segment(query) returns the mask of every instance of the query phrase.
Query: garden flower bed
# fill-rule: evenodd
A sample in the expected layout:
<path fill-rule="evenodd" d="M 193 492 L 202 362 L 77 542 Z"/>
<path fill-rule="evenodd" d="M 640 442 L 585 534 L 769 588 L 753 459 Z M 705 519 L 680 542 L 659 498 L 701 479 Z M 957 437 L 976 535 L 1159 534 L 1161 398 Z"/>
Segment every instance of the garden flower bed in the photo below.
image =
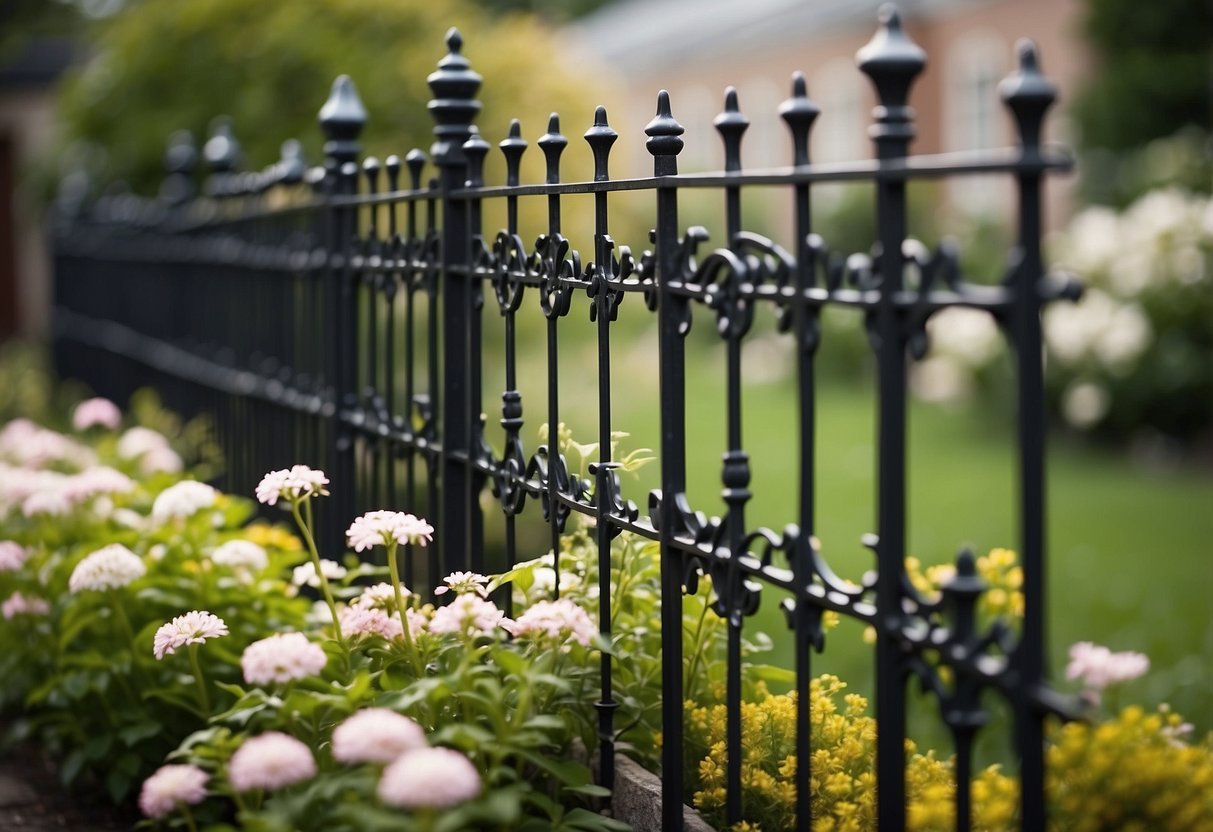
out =
<path fill-rule="evenodd" d="M 313 504 L 341 485 L 306 464 L 268 473 L 254 489 L 257 501 L 292 522 L 288 527 L 256 519 L 253 499 L 222 493 L 184 473 L 193 451 L 144 426 L 134 426 L 109 402 L 90 400 L 75 408 L 71 432 L 58 432 L 21 418 L 0 426 L 1 696 L 13 740 L 32 742 L 58 759 L 61 780 L 81 796 L 99 789 L 118 807 L 137 807 L 151 825 L 165 828 L 283 830 L 627 829 L 603 810 L 608 795 L 574 751 L 596 747 L 597 668 L 603 648 L 615 657 L 620 749 L 655 770 L 661 741 L 659 576 L 654 544 L 623 533 L 612 550 L 613 640 L 605 645 L 592 615 L 598 560 L 592 537 L 581 529 L 563 537 L 559 576 L 545 556 L 500 576 L 451 573 L 435 591 L 436 605 L 402 584 L 395 565 L 402 547 L 425 547 L 434 531 L 422 517 L 384 509 L 349 519 L 347 554 L 317 550 Z M 1091 702 L 1093 722 L 1057 726 L 1049 739 L 1049 795 L 1058 829 L 1213 829 L 1213 746 L 1164 708 L 1100 712 L 1100 691 L 1146 671 L 1146 658 L 1077 644 L 1069 671 Z M 814 828 L 837 830 L 875 829 L 873 761 L 876 726 L 865 699 L 828 674 L 812 682 Z M 711 581 L 705 580 L 684 606 L 687 793 L 707 824 L 723 823 L 723 622 L 711 613 Z M 745 829 L 784 829 L 794 822 L 794 694 L 781 692 L 782 670 L 754 664 L 753 646 L 743 707 Z M 908 749 L 909 826 L 916 830 L 952 829 L 955 782 L 951 760 L 932 750 Z M 1017 780 L 997 765 L 976 774 L 973 789 L 977 829 L 1016 829 Z M 995 588 L 977 614 L 1015 616 L 1019 577 L 1013 553 L 996 549 L 974 566 Z M 638 829 L 656 787 L 637 767 L 623 766 L 619 790 Z M 911 573 L 920 590 L 932 593 L 951 576 L 939 568 Z"/>

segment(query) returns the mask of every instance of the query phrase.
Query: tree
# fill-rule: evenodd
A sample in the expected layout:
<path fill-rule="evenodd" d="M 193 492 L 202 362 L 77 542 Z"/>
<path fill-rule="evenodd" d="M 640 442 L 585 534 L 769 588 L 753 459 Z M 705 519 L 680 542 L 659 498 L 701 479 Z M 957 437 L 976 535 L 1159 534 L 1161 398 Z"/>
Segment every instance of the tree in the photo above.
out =
<path fill-rule="evenodd" d="M 1090 0 L 1085 29 L 1100 65 L 1076 104 L 1075 111 L 1081 130 L 1081 141 L 1085 147 L 1122 151 L 1138 147 L 1153 139 L 1169 136 L 1188 125 L 1196 125 L 1208 132 L 1213 126 L 1213 5 L 1206 0 Z"/>
<path fill-rule="evenodd" d="M 403 155 L 415 146 L 428 151 L 433 135 L 425 107 L 430 95 L 424 80 L 445 53 L 444 36 L 449 26 L 459 26 L 472 67 L 486 78 L 480 96 L 485 106 L 477 121 L 490 143 L 504 137 L 510 118 L 522 118 L 524 133 L 531 141 L 545 130 L 548 112 L 563 109 L 567 133 L 574 138 L 592 123 L 595 85 L 560 61 L 559 43 L 533 16 L 510 15 L 489 19 L 467 0 L 284 0 L 280 2 L 237 0 L 138 0 L 96 26 L 94 58 L 66 83 L 61 104 L 69 140 L 83 140 L 105 148 L 107 161 L 101 180 L 121 178 L 143 193 L 154 193 L 164 171 L 162 160 L 169 135 L 186 128 L 201 140 L 215 115 L 229 114 L 249 168 L 259 168 L 277 161 L 282 141 L 298 137 L 310 162 L 318 162 L 323 139 L 315 119 L 335 76 L 351 75 L 371 118 L 362 141 L 367 152 Z M 538 171 L 540 154 L 533 148 L 527 161 Z"/>

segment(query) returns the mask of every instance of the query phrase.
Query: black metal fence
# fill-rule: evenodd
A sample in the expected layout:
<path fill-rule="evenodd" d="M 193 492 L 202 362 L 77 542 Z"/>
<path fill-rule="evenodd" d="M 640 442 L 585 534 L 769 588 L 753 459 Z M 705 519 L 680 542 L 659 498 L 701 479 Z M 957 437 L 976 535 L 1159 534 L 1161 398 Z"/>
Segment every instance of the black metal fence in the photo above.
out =
<path fill-rule="evenodd" d="M 170 151 L 170 175 L 158 200 L 115 197 L 64 212 L 56 232 L 56 354 L 60 369 L 117 398 L 153 380 L 175 407 L 215 414 L 232 489 L 246 492 L 264 471 L 302 461 L 324 466 L 336 485 L 325 526 L 333 533 L 363 508 L 428 506 L 437 528 L 434 547 L 406 555 L 406 577 L 485 565 L 481 494 L 490 490 L 504 516 L 506 558 L 516 559 L 516 519 L 530 504 L 540 504 L 554 551 L 572 513 L 594 517 L 601 561 L 600 622 L 610 625 L 610 541 L 623 529 L 662 543 L 664 829 L 681 829 L 683 790 L 681 597 L 694 569 L 710 574 L 727 627 L 727 815 L 734 822 L 741 813 L 741 633 L 764 584 L 784 589 L 795 640 L 797 707 L 797 828 L 811 829 L 809 693 L 812 649 L 820 644 L 822 613 L 830 609 L 875 628 L 878 814 L 882 831 L 905 828 L 906 682 L 914 674 L 928 681 L 955 741 L 958 829 L 970 829 L 972 741 L 987 717 L 979 698 L 992 688 L 1009 702 L 1020 763 L 1022 828 L 1044 828 L 1043 722 L 1062 702 L 1045 684 L 1044 427 L 1040 314 L 1042 303 L 1068 290 L 1044 278 L 1041 247 L 1041 177 L 1070 163 L 1040 145 L 1042 118 L 1055 97 L 1029 42 L 1019 44 L 1019 68 L 999 87 L 1021 139 L 1014 149 L 928 156 L 907 153 L 915 131 L 907 94 L 926 58 L 886 7 L 877 34 L 856 58 L 875 88 L 874 160 L 824 166 L 809 163 L 809 135 L 818 112 L 799 73 L 781 110 L 795 150 L 789 167 L 742 171 L 739 148 L 748 123 L 730 90 L 716 123 L 725 149 L 722 173 L 678 174 L 683 132 L 663 91 L 646 132 L 653 177 L 611 180 L 607 161 L 617 137 L 601 107 L 584 136 L 595 161 L 592 181 L 560 182 L 560 157 L 567 144 L 555 116 L 537 143 L 546 160 L 546 182 L 522 185 L 518 168 L 527 145 L 515 121 L 499 146 L 507 168 L 505 185 L 485 184 L 481 171 L 491 147 L 473 126 L 481 77 L 470 68 L 454 29 L 430 84 L 436 140 L 430 153 L 359 161 L 358 137 L 367 118 L 350 79 L 339 78 L 319 115 L 327 140 L 324 168 L 308 170 L 289 145 L 281 162 L 259 174 L 234 171 L 231 136 L 221 130 L 206 146 L 211 172 L 204 196 L 190 197 L 190 152 Z M 906 431 L 907 365 L 927 349 L 926 321 L 954 305 L 986 311 L 1000 324 L 1015 354 L 1018 407 L 1018 507 L 1025 607 L 1021 631 L 979 629 L 974 608 L 984 588 L 966 551 L 938 601 L 916 592 L 906 576 L 907 463 Z M 815 540 L 815 360 L 825 308 L 846 306 L 862 314 L 877 367 L 877 529 L 867 539 L 877 565 L 860 586 L 836 577 Z M 742 442 L 741 356 L 756 309 L 771 308 L 796 354 L 798 510 L 781 532 L 746 525 L 750 463 Z M 516 317 L 524 302 L 538 303 L 546 320 L 547 400 L 533 410 L 554 429 L 560 422 L 558 338 L 575 294 L 588 295 L 597 336 L 598 435 L 601 458 L 588 481 L 576 476 L 553 446 L 526 447 L 522 434 L 524 407 L 517 381 Z M 1018 234 L 1004 279 L 994 287 L 966 283 L 951 246 L 925 257 L 907 241 L 907 184 L 919 179 L 1002 174 L 1018 185 Z M 622 496 L 617 461 L 611 459 L 612 331 L 618 307 L 631 296 L 658 318 L 661 489 L 651 494 L 647 514 Z M 712 314 L 726 350 L 727 449 L 721 466 L 725 515 L 708 519 L 687 500 L 685 337 L 695 310 Z M 840 257 L 813 230 L 810 207 L 815 184 L 862 181 L 874 185 L 877 233 L 870 253 Z M 788 248 L 743 229 L 741 193 L 756 187 L 785 189 L 794 205 L 794 244 Z M 649 191 L 656 202 L 652 247 L 638 257 L 610 237 L 612 196 L 624 191 Z M 703 230 L 679 228 L 679 198 L 719 194 L 726 210 L 725 246 L 702 253 Z M 584 261 L 562 230 L 562 199 L 593 195 L 592 259 Z M 603 780 L 613 778 L 612 659 L 603 655 L 599 709 Z M 518 234 L 519 201 L 546 199 L 548 229 L 531 247 Z M 483 401 L 484 359 L 504 361 L 505 388 L 498 405 Z M 486 439 L 481 411 L 499 407 L 505 447 L 499 455 Z M 485 344 L 481 321 L 494 310 L 504 317 L 504 342 Z M 494 233 L 482 228 L 482 210 L 504 202 L 507 227 Z"/>

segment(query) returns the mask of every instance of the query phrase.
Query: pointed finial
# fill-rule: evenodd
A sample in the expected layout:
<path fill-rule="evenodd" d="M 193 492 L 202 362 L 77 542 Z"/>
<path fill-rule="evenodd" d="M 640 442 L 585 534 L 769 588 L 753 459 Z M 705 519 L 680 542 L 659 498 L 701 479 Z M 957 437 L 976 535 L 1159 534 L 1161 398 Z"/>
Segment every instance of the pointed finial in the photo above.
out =
<path fill-rule="evenodd" d="M 507 137 L 500 142 L 499 146 L 506 160 L 507 168 L 506 184 L 510 186 L 519 185 L 519 178 L 520 160 L 529 143 L 522 138 L 521 127 L 519 119 L 512 119 L 509 126 Z"/>
<path fill-rule="evenodd" d="M 297 184 L 303 180 L 307 167 L 304 157 L 301 143 L 294 139 L 286 139 L 280 147 L 280 159 L 276 166 L 276 174 L 278 181 L 287 184 Z"/>
<path fill-rule="evenodd" d="M 584 138 L 590 146 L 594 159 L 594 181 L 605 181 L 609 180 L 608 169 L 608 158 L 611 147 L 618 138 L 617 132 L 609 126 L 606 109 L 600 105 L 596 108 L 593 126 L 586 131 Z"/>
<path fill-rule="evenodd" d="M 725 172 L 741 171 L 741 158 L 740 151 L 742 138 L 751 122 L 740 112 L 737 91 L 730 85 L 725 92 L 724 110 L 716 116 L 713 123 L 723 140 L 725 147 Z"/>
<path fill-rule="evenodd" d="M 879 106 L 874 110 L 878 122 L 871 130 L 872 138 L 907 142 L 913 137 L 912 112 L 907 105 L 909 90 L 913 82 L 926 66 L 926 53 L 904 33 L 899 11 L 891 4 L 882 5 L 879 15 L 880 27 L 869 43 L 860 49 L 856 56 L 859 67 L 871 80 L 876 90 Z"/>
<path fill-rule="evenodd" d="M 233 171 L 238 165 L 240 161 L 241 151 L 239 142 L 235 139 L 230 118 L 226 116 L 220 116 L 211 122 L 210 135 L 203 149 L 203 156 L 209 168 L 215 173 L 225 173 Z"/>
<path fill-rule="evenodd" d="M 405 164 L 409 170 L 410 182 L 410 188 L 418 191 L 421 187 L 421 177 L 424 166 L 429 159 L 424 152 L 419 149 L 414 148 L 407 153 L 405 159 Z"/>
<path fill-rule="evenodd" d="M 539 138 L 537 144 L 544 153 L 546 162 L 546 180 L 549 185 L 559 182 L 559 163 L 560 157 L 568 143 L 567 138 L 560 133 L 559 115 L 553 111 L 549 117 L 547 132 Z"/>
<path fill-rule="evenodd" d="M 645 127 L 645 133 L 650 137 L 646 142 L 646 148 L 655 158 L 655 174 L 659 176 L 664 175 L 672 175 L 677 173 L 677 156 L 685 146 L 681 136 L 685 131 L 682 125 L 673 117 L 669 93 L 665 89 L 658 93 L 656 115 Z"/>
<path fill-rule="evenodd" d="M 432 95 L 428 108 L 435 122 L 434 133 L 436 140 L 430 151 L 438 166 L 459 165 L 465 163 L 462 147 L 470 134 L 469 127 L 482 106 L 475 96 L 482 82 L 481 76 L 472 70 L 468 61 L 461 53 L 464 41 L 457 29 L 451 27 L 446 36 L 447 55 L 438 62 L 438 69 L 426 78 Z"/>
<path fill-rule="evenodd" d="M 323 148 L 327 161 L 326 166 L 337 170 L 344 162 L 356 160 L 360 150 L 358 139 L 369 118 L 351 78 L 347 75 L 342 75 L 334 80 L 327 100 L 318 113 L 318 120 L 327 140 Z"/>
<path fill-rule="evenodd" d="M 1014 116 L 1024 147 L 1035 147 L 1039 145 L 1041 129 L 1045 113 L 1057 98 L 1056 88 L 1040 71 L 1035 43 L 1028 39 L 1021 39 L 1016 45 L 1019 66 L 1016 71 L 999 83 L 999 94 Z"/>
<path fill-rule="evenodd" d="M 788 126 L 793 142 L 793 164 L 798 166 L 808 164 L 809 160 L 809 134 L 812 126 L 820 113 L 820 108 L 808 97 L 806 77 L 803 72 L 797 71 L 792 75 L 792 95 L 779 106 L 779 114 Z"/>
<path fill-rule="evenodd" d="M 467 159 L 468 175 L 465 183 L 467 187 L 479 187 L 483 185 L 483 168 L 485 159 L 491 147 L 487 141 L 482 138 L 476 125 L 470 125 L 470 137 L 463 145 L 463 151 Z"/>

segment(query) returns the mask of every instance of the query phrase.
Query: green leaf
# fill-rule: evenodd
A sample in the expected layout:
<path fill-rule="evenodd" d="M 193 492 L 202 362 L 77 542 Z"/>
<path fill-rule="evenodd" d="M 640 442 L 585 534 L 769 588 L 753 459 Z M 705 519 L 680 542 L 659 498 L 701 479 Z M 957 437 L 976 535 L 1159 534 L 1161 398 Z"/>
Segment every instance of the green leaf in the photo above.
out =
<path fill-rule="evenodd" d="M 564 791 L 573 793 L 589 797 L 608 798 L 612 795 L 611 790 L 595 784 L 592 783 L 579 786 L 568 786 L 564 787 Z"/>
<path fill-rule="evenodd" d="M 761 680 L 769 683 L 786 684 L 795 684 L 796 678 L 794 670 L 773 665 L 763 664 L 748 666 L 747 673 L 755 680 Z"/>

